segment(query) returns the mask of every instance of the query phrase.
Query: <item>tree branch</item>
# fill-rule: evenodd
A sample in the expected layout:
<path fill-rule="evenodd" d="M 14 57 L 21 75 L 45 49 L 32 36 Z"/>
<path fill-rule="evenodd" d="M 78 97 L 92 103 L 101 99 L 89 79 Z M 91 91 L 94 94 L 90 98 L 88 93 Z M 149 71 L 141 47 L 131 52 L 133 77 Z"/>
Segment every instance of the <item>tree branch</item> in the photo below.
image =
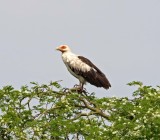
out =
<path fill-rule="evenodd" d="M 98 108 L 94 108 L 89 105 L 88 103 L 89 101 L 87 103 L 86 99 L 82 98 L 79 99 L 84 103 L 85 107 L 94 112 L 97 114 L 98 114 L 104 118 L 108 120 L 109 120 L 109 116 L 102 112 L 102 110 Z M 90 104 L 91 104 L 91 103 L 90 102 Z"/>

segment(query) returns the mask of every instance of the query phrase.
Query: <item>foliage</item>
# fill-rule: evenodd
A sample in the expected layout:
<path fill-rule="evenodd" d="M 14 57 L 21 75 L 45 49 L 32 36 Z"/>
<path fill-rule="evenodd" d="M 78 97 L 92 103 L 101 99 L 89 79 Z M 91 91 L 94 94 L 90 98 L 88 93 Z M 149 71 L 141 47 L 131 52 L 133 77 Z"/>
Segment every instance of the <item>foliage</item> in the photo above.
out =
<path fill-rule="evenodd" d="M 97 98 L 94 93 L 89 94 L 85 92 L 81 93 L 61 88 L 61 86 L 56 82 L 52 82 L 48 85 L 39 85 L 36 83 L 32 82 L 32 87 L 24 86 L 20 90 L 16 90 L 11 86 L 7 86 L 0 89 L 0 139 L 7 140 L 17 139 L 18 140 L 25 140 L 29 139 L 38 140 L 68 140 L 72 139 L 101 140 L 113 139 L 114 140 L 122 139 L 120 140 L 135 139 L 158 139 L 160 136 L 160 87 L 154 88 L 150 86 L 145 86 L 140 82 L 133 82 L 128 84 L 131 86 L 137 85 L 138 89 L 133 94 L 133 99 L 129 99 L 126 97 L 121 98 L 111 97 Z"/>

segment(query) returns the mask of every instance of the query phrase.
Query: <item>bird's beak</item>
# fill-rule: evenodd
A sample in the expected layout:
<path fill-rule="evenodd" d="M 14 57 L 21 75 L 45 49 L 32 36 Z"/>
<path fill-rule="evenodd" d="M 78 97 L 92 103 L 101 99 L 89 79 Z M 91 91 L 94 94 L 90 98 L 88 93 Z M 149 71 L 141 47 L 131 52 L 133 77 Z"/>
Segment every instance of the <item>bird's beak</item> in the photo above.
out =
<path fill-rule="evenodd" d="M 56 50 L 60 50 L 59 46 L 58 48 L 57 46 Z"/>

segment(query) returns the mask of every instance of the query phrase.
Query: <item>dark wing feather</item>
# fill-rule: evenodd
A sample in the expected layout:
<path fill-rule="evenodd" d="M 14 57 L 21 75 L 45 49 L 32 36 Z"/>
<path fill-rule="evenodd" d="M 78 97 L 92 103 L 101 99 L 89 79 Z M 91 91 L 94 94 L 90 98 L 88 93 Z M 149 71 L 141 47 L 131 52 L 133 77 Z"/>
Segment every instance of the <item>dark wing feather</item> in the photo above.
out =
<path fill-rule="evenodd" d="M 107 89 L 112 86 L 111 85 L 110 83 L 103 72 L 94 65 L 91 61 L 86 58 L 82 56 L 78 56 L 79 59 L 83 62 L 93 68 L 89 71 L 87 72 L 80 72 L 79 74 L 83 77 L 84 77 L 86 81 L 93 85 L 97 86 L 98 87 L 102 87 L 106 89 Z"/>

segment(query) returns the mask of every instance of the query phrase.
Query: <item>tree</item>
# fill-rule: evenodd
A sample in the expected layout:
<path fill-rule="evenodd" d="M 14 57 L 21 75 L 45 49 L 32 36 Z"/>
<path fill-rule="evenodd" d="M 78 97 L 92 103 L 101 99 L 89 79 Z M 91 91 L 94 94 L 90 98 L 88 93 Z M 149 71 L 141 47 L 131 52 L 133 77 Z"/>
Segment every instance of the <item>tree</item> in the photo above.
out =
<path fill-rule="evenodd" d="M 131 86 L 135 85 L 139 87 L 133 94 L 133 100 L 126 97 L 119 98 L 115 97 L 109 97 L 97 98 L 94 93 L 89 93 L 85 92 L 81 93 L 67 89 L 63 89 L 57 82 L 52 82 L 48 85 L 42 85 L 32 82 L 32 87 L 22 86 L 20 90 L 16 90 L 11 86 L 6 86 L 0 89 L 0 139 L 7 140 L 17 139 L 18 140 L 25 140 L 29 139 L 38 140 L 67 140 L 74 139 L 81 140 L 79 139 L 92 140 L 107 140 L 114 139 L 112 140 L 125 139 L 148 139 L 146 140 L 154 139 L 152 140 L 159 139 L 160 135 L 160 87 L 154 88 L 150 86 L 145 86 L 140 82 L 134 82 L 127 84 Z"/>

